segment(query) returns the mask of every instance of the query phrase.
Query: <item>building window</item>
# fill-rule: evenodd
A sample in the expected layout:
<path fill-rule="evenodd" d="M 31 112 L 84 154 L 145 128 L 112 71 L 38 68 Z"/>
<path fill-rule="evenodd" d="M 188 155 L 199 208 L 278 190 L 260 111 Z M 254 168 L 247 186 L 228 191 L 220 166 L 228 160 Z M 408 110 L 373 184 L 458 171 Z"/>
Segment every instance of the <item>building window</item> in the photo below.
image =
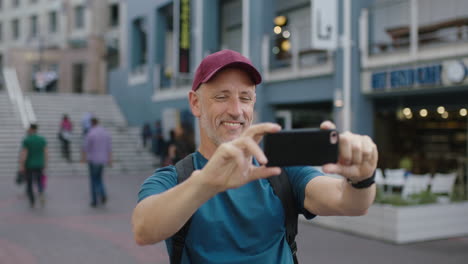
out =
<path fill-rule="evenodd" d="M 116 39 L 107 44 L 107 63 L 108 69 L 114 69 L 118 67 L 119 67 L 120 63 L 119 44 L 119 41 L 120 40 Z"/>
<path fill-rule="evenodd" d="M 33 4 L 37 3 L 39 1 L 37 0 L 30 0 L 30 3 Z"/>
<path fill-rule="evenodd" d="M 133 49 L 132 63 L 132 67 L 134 71 L 138 71 L 143 70 L 147 62 L 147 27 L 146 18 L 139 17 L 141 18 L 134 19 L 132 23 Z"/>
<path fill-rule="evenodd" d="M 74 11 L 75 17 L 75 29 L 83 29 L 85 24 L 85 9 L 83 5 L 80 5 L 75 7 L 75 13 Z"/>
<path fill-rule="evenodd" d="M 37 15 L 34 15 L 30 17 L 30 37 L 34 38 L 38 36 L 38 19 Z"/>
<path fill-rule="evenodd" d="M 154 25 L 156 29 L 155 40 L 155 44 L 158 48 L 155 51 L 155 61 L 156 65 L 155 72 L 155 79 L 159 82 L 155 85 L 159 89 L 169 88 L 169 87 L 173 86 L 174 68 L 175 59 L 174 54 L 177 47 L 174 43 L 174 29 L 173 22 L 174 5 L 171 3 L 156 10 L 156 17 Z"/>
<path fill-rule="evenodd" d="M 229 49 L 241 52 L 242 46 L 242 0 L 223 0 L 220 7 L 221 11 L 221 25 L 220 29 L 221 43 L 221 49 Z"/>
<path fill-rule="evenodd" d="M 13 40 L 18 40 L 20 36 L 20 23 L 19 19 L 13 19 L 11 23 L 12 31 L 12 36 Z"/>
<path fill-rule="evenodd" d="M 16 8 L 19 7 L 20 3 L 20 0 L 12 0 L 12 7 Z"/>
<path fill-rule="evenodd" d="M 117 27 L 119 24 L 119 5 L 117 4 L 113 4 L 109 6 L 109 23 L 110 27 Z"/>
<path fill-rule="evenodd" d="M 57 12 L 55 11 L 51 11 L 49 14 L 49 32 L 52 33 L 56 33 L 58 29 L 57 18 Z"/>
<path fill-rule="evenodd" d="M 73 91 L 75 93 L 83 93 L 84 91 L 84 85 L 85 73 L 86 65 L 83 63 L 76 63 L 72 65 Z"/>
<path fill-rule="evenodd" d="M 0 0 L 0 12 L 3 8 L 3 0 Z"/>
<path fill-rule="evenodd" d="M 0 21 L 0 44 L 3 40 L 3 25 Z"/>
<path fill-rule="evenodd" d="M 0 74 L 0 91 L 4 89 L 4 85 L 3 74 Z M 0 71 L 2 71 L 3 67 L 3 56 L 0 52 Z"/>
<path fill-rule="evenodd" d="M 463 0 L 447 0 L 442 2 L 434 0 L 426 0 L 424 1 L 416 1 L 417 19 L 417 41 L 413 44 L 421 47 L 430 46 L 434 47 L 443 44 L 458 42 L 466 42 L 468 39 L 468 2 Z M 368 27 L 369 50 L 370 55 L 397 52 L 410 50 L 411 42 L 411 23 L 413 19 L 411 10 L 412 6 L 410 0 L 403 1 L 378 1 L 369 8 Z"/>

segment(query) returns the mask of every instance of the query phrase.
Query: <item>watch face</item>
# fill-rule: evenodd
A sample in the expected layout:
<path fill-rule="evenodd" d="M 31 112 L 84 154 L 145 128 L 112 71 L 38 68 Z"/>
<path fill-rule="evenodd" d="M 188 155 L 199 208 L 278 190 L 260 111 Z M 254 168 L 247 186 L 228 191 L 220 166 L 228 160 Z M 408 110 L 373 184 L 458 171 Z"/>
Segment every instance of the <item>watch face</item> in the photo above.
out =
<path fill-rule="evenodd" d="M 462 82 L 464 79 L 466 74 L 465 67 L 463 63 L 459 61 L 453 61 L 447 65 L 447 76 L 449 80 L 450 81 L 456 83 Z"/>

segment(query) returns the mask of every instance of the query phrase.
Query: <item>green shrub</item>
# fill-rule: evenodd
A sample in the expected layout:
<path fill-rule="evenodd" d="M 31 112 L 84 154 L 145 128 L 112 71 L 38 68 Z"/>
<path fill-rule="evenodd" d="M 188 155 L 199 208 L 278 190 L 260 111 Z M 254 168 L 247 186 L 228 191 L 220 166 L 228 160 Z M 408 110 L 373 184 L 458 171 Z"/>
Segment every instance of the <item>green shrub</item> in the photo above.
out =
<path fill-rule="evenodd" d="M 389 204 L 395 206 L 399 206 L 418 205 L 436 203 L 437 201 L 437 196 L 429 191 L 423 191 L 423 192 L 411 195 L 405 199 L 399 194 L 393 194 L 389 195 L 384 193 L 381 189 L 377 189 L 375 203 L 384 204 Z"/>

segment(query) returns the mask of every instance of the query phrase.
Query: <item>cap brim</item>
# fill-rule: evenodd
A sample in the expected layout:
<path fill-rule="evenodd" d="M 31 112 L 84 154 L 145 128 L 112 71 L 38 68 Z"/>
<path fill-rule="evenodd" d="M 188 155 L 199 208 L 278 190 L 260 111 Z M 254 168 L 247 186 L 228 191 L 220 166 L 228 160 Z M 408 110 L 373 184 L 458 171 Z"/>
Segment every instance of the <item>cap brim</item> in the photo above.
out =
<path fill-rule="evenodd" d="M 212 79 L 215 75 L 224 69 L 229 68 L 238 68 L 244 70 L 249 76 L 254 84 L 257 85 L 261 83 L 262 79 L 260 74 L 255 67 L 247 63 L 243 62 L 236 61 L 236 62 L 229 63 L 225 65 L 223 65 L 219 67 L 213 71 L 202 80 L 200 84 L 205 83 Z"/>

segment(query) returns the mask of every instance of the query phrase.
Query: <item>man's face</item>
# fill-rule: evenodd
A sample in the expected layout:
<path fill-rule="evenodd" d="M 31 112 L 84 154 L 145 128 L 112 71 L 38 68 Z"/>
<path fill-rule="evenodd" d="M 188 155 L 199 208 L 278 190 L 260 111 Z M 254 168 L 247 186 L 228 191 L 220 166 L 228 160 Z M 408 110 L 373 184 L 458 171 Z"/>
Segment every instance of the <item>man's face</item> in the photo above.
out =
<path fill-rule="evenodd" d="M 251 125 L 253 116 L 254 105 L 256 100 L 255 86 L 249 77 L 247 73 L 239 69 L 229 68 L 220 72 L 211 80 L 200 87 L 196 92 L 198 99 L 198 111 L 194 111 L 195 115 L 200 118 L 200 127 L 202 142 L 206 141 L 217 147 L 222 143 L 230 141 L 236 138 Z"/>

